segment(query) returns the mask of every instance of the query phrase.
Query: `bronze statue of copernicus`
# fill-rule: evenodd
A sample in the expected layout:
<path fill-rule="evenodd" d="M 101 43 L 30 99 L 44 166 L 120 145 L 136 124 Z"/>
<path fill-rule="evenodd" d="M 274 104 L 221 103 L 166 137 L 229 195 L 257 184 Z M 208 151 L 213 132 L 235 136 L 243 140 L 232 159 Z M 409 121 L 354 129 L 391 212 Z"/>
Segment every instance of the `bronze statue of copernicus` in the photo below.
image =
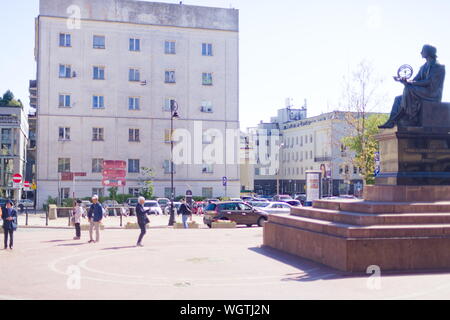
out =
<path fill-rule="evenodd" d="M 392 128 L 396 125 L 409 126 L 420 126 L 420 113 L 423 101 L 438 102 L 442 102 L 443 87 L 445 76 L 445 66 L 437 63 L 437 49 L 430 45 L 425 45 L 422 50 L 421 55 L 426 61 L 415 78 L 411 82 L 404 78 L 394 77 L 396 81 L 400 82 L 405 86 L 403 95 L 396 97 L 389 120 L 382 126 L 380 126 L 381 129 Z"/>

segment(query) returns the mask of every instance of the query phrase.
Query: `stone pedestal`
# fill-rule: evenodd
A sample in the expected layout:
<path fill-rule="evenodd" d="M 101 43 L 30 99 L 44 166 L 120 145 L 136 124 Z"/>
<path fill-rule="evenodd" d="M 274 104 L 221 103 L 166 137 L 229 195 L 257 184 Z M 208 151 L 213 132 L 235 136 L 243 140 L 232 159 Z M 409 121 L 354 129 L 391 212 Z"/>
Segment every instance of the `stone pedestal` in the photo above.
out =
<path fill-rule="evenodd" d="M 380 144 L 381 170 L 381 174 L 376 177 L 376 185 L 385 185 L 419 186 L 430 185 L 450 185 L 450 122 L 448 127 L 411 127 L 387 129 L 377 136 Z"/>

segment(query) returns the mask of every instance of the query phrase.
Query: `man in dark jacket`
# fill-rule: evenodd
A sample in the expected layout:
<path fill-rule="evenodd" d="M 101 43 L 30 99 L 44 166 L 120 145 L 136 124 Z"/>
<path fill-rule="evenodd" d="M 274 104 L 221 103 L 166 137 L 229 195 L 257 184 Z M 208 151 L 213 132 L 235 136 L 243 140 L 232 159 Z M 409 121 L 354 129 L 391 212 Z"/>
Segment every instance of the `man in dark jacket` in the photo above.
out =
<path fill-rule="evenodd" d="M 145 210 L 144 205 L 145 201 L 145 197 L 141 197 L 138 199 L 138 203 L 136 207 L 136 215 L 139 227 L 140 227 L 141 232 L 138 239 L 137 246 L 139 247 L 143 247 L 142 242 L 144 236 L 145 236 L 146 232 L 147 224 L 151 223 L 150 222 L 147 215 L 150 211 L 150 209 Z"/>
<path fill-rule="evenodd" d="M 179 209 L 179 212 L 182 216 L 182 220 L 184 228 L 187 229 L 189 228 L 188 221 L 187 223 L 189 216 L 191 219 L 192 222 L 192 212 L 191 208 L 187 204 L 185 199 L 183 199 Z"/>
<path fill-rule="evenodd" d="M 90 236 L 90 239 L 89 243 L 93 243 L 97 242 L 97 244 L 100 240 L 100 227 L 103 217 L 103 209 L 101 205 L 98 201 L 98 195 L 97 197 L 96 195 L 92 197 L 92 203 L 93 203 L 90 207 L 88 213 L 88 217 L 90 224 L 89 232 Z M 93 231 L 94 227 L 96 231 L 96 239 L 94 242 L 93 237 Z"/>
<path fill-rule="evenodd" d="M 12 202 L 8 200 L 6 203 L 6 208 L 3 208 L 2 211 L 1 216 L 3 220 L 4 238 L 4 249 L 6 250 L 8 246 L 8 235 L 9 237 L 9 247 L 12 251 L 13 247 L 13 234 L 17 227 L 17 214 L 16 210 L 12 207 Z"/>

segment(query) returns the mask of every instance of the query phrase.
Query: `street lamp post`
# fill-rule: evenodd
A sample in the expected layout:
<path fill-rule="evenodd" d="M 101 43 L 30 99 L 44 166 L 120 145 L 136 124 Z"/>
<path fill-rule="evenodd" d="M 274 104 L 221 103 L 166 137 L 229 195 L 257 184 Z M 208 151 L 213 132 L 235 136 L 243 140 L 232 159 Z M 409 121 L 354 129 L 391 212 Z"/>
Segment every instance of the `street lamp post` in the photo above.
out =
<path fill-rule="evenodd" d="M 281 154 L 281 150 L 284 146 L 284 143 L 281 143 L 278 149 L 278 160 L 277 177 L 277 195 L 280 195 L 280 172 Z"/>
<path fill-rule="evenodd" d="M 173 226 L 175 224 L 174 203 L 174 166 L 173 155 L 174 143 L 173 139 L 174 123 L 173 125 L 174 119 L 179 119 L 178 109 L 178 105 L 176 101 L 171 99 L 170 103 L 171 109 L 171 129 L 170 133 L 171 153 L 171 199 L 170 213 L 169 226 Z"/>

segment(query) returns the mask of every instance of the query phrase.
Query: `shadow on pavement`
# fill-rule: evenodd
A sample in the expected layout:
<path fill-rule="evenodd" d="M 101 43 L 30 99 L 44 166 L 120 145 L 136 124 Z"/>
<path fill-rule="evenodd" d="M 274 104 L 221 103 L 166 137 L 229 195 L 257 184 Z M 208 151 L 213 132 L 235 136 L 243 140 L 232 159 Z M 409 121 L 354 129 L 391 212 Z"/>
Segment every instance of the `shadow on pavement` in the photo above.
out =
<path fill-rule="evenodd" d="M 305 282 L 323 280 L 327 280 L 338 279 L 351 276 L 351 274 L 344 273 L 314 262 L 267 247 L 261 246 L 263 247 L 248 248 L 250 250 L 282 263 L 289 265 L 300 270 L 298 273 L 287 274 L 279 281 L 298 281 Z"/>
<path fill-rule="evenodd" d="M 72 240 L 66 239 L 68 240 L 55 240 L 43 241 L 40 243 L 52 243 L 65 242 L 74 241 Z"/>
<path fill-rule="evenodd" d="M 118 250 L 127 249 L 136 248 L 136 246 L 125 246 L 121 247 L 115 247 L 100 249 L 103 250 Z"/>
<path fill-rule="evenodd" d="M 64 247 L 79 246 L 86 245 L 86 243 L 73 243 L 69 244 L 62 244 L 56 245 L 59 247 Z"/>

